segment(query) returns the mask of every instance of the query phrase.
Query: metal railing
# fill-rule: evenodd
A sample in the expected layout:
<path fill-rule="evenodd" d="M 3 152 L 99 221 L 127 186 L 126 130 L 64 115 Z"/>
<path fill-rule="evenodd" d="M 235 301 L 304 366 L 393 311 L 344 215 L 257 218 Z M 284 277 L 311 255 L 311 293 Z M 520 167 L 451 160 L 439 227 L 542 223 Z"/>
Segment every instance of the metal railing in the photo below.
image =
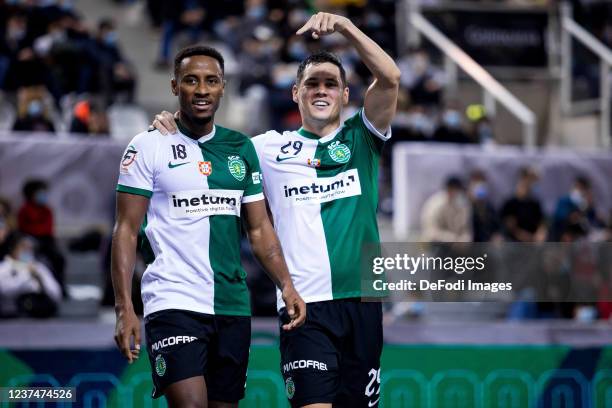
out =
<path fill-rule="evenodd" d="M 594 36 L 573 20 L 571 4 L 563 3 L 561 7 L 561 106 L 564 114 L 568 115 L 581 113 L 600 112 L 600 144 L 604 147 L 610 147 L 610 99 L 611 95 L 610 91 L 611 83 L 610 69 L 612 65 L 612 51 Z M 572 37 L 578 41 L 595 54 L 600 59 L 600 99 L 589 100 L 578 102 L 572 102 L 572 68 L 573 62 Z"/>
<path fill-rule="evenodd" d="M 523 145 L 530 148 L 535 146 L 537 138 L 536 129 L 537 123 L 535 114 L 524 104 L 495 79 L 481 66 L 462 50 L 444 34 L 432 24 L 419 12 L 415 12 L 413 8 L 406 7 L 405 10 L 409 10 L 409 21 L 411 26 L 443 52 L 445 60 L 444 65 L 451 89 L 456 89 L 458 73 L 457 67 L 459 67 L 483 88 L 483 103 L 488 115 L 495 116 L 496 101 L 501 104 L 521 122 L 523 134 Z"/>

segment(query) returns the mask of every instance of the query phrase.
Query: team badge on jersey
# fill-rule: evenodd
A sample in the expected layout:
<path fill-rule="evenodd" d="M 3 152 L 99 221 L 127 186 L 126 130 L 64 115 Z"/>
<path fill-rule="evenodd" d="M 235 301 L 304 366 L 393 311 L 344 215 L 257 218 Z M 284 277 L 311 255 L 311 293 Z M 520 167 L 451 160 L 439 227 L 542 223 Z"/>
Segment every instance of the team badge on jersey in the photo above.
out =
<path fill-rule="evenodd" d="M 137 153 L 136 147 L 133 145 L 129 145 L 126 150 L 122 159 L 121 164 L 121 172 L 123 173 L 127 173 L 128 169 L 128 168 L 135 160 Z"/>
<path fill-rule="evenodd" d="M 228 167 L 230 172 L 233 177 L 239 181 L 241 181 L 245 178 L 246 172 L 246 166 L 243 160 L 238 156 L 228 156 Z"/>
<path fill-rule="evenodd" d="M 162 355 L 157 355 L 156 359 L 155 360 L 155 368 L 156 372 L 160 377 L 164 375 L 166 371 L 167 366 L 165 361 Z"/>
<path fill-rule="evenodd" d="M 286 394 L 288 399 L 292 399 L 295 394 L 295 385 L 291 377 L 288 377 L 286 381 Z"/>
<path fill-rule="evenodd" d="M 331 143 L 328 147 L 328 152 L 333 161 L 343 164 L 346 163 L 350 160 L 351 154 L 350 150 L 347 146 L 343 144 L 338 141 Z"/>
<path fill-rule="evenodd" d="M 206 176 L 210 176 L 212 172 L 212 165 L 210 161 L 199 161 L 198 164 L 199 170 L 201 174 Z"/>
<path fill-rule="evenodd" d="M 321 163 L 321 160 L 319 159 L 308 159 L 307 162 L 308 165 L 314 167 L 320 167 Z"/>

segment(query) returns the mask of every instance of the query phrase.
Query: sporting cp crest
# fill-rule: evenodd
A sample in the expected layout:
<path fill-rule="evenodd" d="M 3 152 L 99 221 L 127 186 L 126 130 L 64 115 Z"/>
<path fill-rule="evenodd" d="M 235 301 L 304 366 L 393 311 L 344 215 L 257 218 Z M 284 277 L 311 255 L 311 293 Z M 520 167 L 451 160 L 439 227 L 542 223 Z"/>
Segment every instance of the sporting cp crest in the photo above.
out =
<path fill-rule="evenodd" d="M 351 154 L 350 149 L 346 145 L 342 144 L 338 141 L 331 143 L 328 147 L 328 152 L 331 158 L 336 162 L 343 164 L 349 161 Z"/>
<path fill-rule="evenodd" d="M 295 385 L 291 377 L 288 377 L 286 381 L 286 395 L 288 399 L 292 399 L 295 393 Z"/>
<path fill-rule="evenodd" d="M 241 181 L 245 178 L 246 172 L 246 166 L 243 160 L 238 156 L 228 156 L 228 167 L 230 172 L 233 177 L 239 181 Z"/>
<path fill-rule="evenodd" d="M 156 359 L 155 360 L 155 370 L 158 375 L 160 377 L 164 375 L 166 371 L 166 363 L 162 355 L 157 355 Z"/>

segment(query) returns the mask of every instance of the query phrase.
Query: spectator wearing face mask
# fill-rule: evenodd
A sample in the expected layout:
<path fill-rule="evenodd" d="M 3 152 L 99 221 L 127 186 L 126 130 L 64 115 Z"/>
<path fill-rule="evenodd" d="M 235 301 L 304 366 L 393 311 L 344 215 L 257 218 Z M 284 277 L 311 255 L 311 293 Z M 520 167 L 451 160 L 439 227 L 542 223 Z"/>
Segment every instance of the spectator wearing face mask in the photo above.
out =
<path fill-rule="evenodd" d="M 97 75 L 99 89 L 104 97 L 104 101 L 107 106 L 115 102 L 119 95 L 123 97 L 123 102 L 130 103 L 134 102 L 134 94 L 136 82 L 134 71 L 130 63 L 123 56 L 119 44 L 117 32 L 114 21 L 108 19 L 104 19 L 99 22 L 96 38 L 96 49 L 95 58 L 97 62 L 98 76 Z"/>
<path fill-rule="evenodd" d="M 34 238 L 38 246 L 37 255 L 48 262 L 55 277 L 62 288 L 63 293 L 66 294 L 64 280 L 64 274 L 65 260 L 56 243 L 54 233 L 54 220 L 52 210 L 48 204 L 48 185 L 45 181 L 39 180 L 29 180 L 24 184 L 22 192 L 23 192 L 24 202 L 18 212 L 18 230 Z"/>
<path fill-rule="evenodd" d="M 598 216 L 593 205 L 593 193 L 589 179 L 583 176 L 577 176 L 569 193 L 558 200 L 553 218 L 550 239 L 557 242 L 561 237 L 561 233 L 570 225 L 580 225 L 587 233 L 595 229 L 602 229 L 605 224 Z"/>
<path fill-rule="evenodd" d="M 465 197 L 463 184 L 459 178 L 455 176 L 450 176 L 446 182 L 443 189 L 435 193 L 424 203 L 421 213 L 421 225 L 424 242 L 472 242 L 471 210 L 470 203 Z"/>
<path fill-rule="evenodd" d="M 59 302 L 62 295 L 61 287 L 47 267 L 35 258 L 35 240 L 19 233 L 13 233 L 8 239 L 6 243 L 7 254 L 0 263 L 0 315 L 5 316 L 51 317 L 56 314 Z"/>
<path fill-rule="evenodd" d="M 514 196 L 508 199 L 504 204 L 501 211 L 501 217 L 506 238 L 512 241 L 527 242 L 543 242 L 546 237 L 546 229 L 545 219 L 540 200 L 535 191 L 539 177 L 537 173 L 534 169 L 527 167 L 519 169 L 519 175 L 515 190 Z"/>
<path fill-rule="evenodd" d="M 56 131 L 53 123 L 49 118 L 49 110 L 44 101 L 50 97 L 44 86 L 33 86 L 31 87 L 23 87 L 18 90 L 17 97 L 18 101 L 17 112 L 18 110 L 17 118 L 13 125 L 13 130 L 18 131 L 51 132 Z"/>
<path fill-rule="evenodd" d="M 487 181 L 485 173 L 479 170 L 475 170 L 470 174 L 469 189 L 469 196 L 472 206 L 472 216 L 473 242 L 488 242 L 502 237 L 499 235 L 500 229 L 500 224 L 497 213 L 491 203 L 489 187 Z"/>
<path fill-rule="evenodd" d="M 441 123 L 435 131 L 433 136 L 433 140 L 438 142 L 455 143 L 459 143 L 463 144 L 472 142 L 463 128 L 463 116 L 459 110 L 452 107 L 446 109 L 441 116 Z"/>

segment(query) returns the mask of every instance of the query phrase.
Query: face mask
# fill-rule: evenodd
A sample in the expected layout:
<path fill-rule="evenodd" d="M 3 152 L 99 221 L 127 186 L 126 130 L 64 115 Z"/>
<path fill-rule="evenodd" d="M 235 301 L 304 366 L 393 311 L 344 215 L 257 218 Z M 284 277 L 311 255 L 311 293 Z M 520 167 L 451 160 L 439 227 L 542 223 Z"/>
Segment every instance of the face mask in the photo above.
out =
<path fill-rule="evenodd" d="M 17 257 L 18 260 L 24 263 L 30 263 L 34 261 L 34 255 L 32 251 L 27 250 L 24 250 L 20 251 Z"/>
<path fill-rule="evenodd" d="M 485 184 L 481 183 L 479 183 L 473 187 L 473 192 L 472 190 L 473 196 L 477 199 L 482 200 L 487 198 L 488 196 L 488 190 Z"/>
<path fill-rule="evenodd" d="M 416 113 L 418 114 L 414 114 L 412 118 L 411 117 L 412 127 L 417 131 L 423 133 L 424 133 L 428 134 L 431 128 L 431 120 L 425 115 L 421 113 Z"/>
<path fill-rule="evenodd" d="M 262 19 L 266 14 L 266 10 L 265 6 L 261 5 L 250 8 L 249 11 L 248 9 L 247 15 L 249 18 L 257 20 Z"/>
<path fill-rule="evenodd" d="M 493 132 L 491 127 L 487 124 L 483 124 L 478 128 L 478 132 L 479 142 L 484 143 L 493 139 Z"/>
<path fill-rule="evenodd" d="M 452 110 L 446 111 L 443 117 L 443 122 L 447 127 L 455 129 L 455 128 L 459 128 L 461 124 L 461 116 L 459 112 Z"/>
<path fill-rule="evenodd" d="M 365 22 L 366 26 L 370 29 L 377 29 L 381 28 L 384 24 L 384 19 L 377 13 L 373 13 L 371 12 L 366 15 Z"/>
<path fill-rule="evenodd" d="M 34 197 L 34 200 L 37 204 L 42 205 L 46 205 L 48 201 L 48 199 L 47 192 L 43 190 L 38 192 L 37 192 Z"/>
<path fill-rule="evenodd" d="M 106 45 L 110 46 L 114 45 L 117 41 L 117 35 L 115 31 L 109 31 L 111 32 L 107 32 L 103 37 L 103 41 Z"/>
<path fill-rule="evenodd" d="M 530 189 L 530 195 L 533 197 L 539 197 L 541 192 L 539 185 L 532 185 Z"/>
<path fill-rule="evenodd" d="M 73 5 L 71 0 L 65 0 L 60 4 L 60 8 L 65 11 L 70 11 L 73 9 Z"/>
<path fill-rule="evenodd" d="M 41 116 L 42 112 L 42 105 L 40 101 L 38 100 L 34 100 L 29 103 L 27 111 L 28 111 L 28 115 L 31 117 L 37 117 Z"/>
<path fill-rule="evenodd" d="M 25 36 L 26 32 L 24 29 L 18 28 L 12 28 L 14 29 L 9 29 L 7 36 L 10 40 L 17 41 L 18 41 L 22 40 Z"/>
<path fill-rule="evenodd" d="M 300 41 L 294 41 L 290 46 L 288 50 L 289 55 L 294 59 L 298 61 L 300 61 L 306 58 L 308 54 L 305 44 Z"/>
<path fill-rule="evenodd" d="M 583 209 L 585 208 L 587 204 L 585 199 L 583 195 L 579 190 L 575 189 L 570 193 L 570 199 L 578 208 Z"/>

